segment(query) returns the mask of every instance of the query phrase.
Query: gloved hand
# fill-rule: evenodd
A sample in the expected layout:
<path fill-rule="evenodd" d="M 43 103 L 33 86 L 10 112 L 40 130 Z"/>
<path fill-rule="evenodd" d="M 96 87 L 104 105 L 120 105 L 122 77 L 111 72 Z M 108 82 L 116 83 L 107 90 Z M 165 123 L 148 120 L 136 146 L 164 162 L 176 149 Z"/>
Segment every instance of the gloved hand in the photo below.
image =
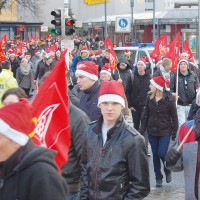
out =
<path fill-rule="evenodd" d="M 170 166 L 173 165 L 171 166 L 175 165 L 181 156 L 181 151 L 177 151 L 175 148 L 171 148 L 167 153 L 167 155 L 165 157 L 166 164 Z"/>
<path fill-rule="evenodd" d="M 173 141 L 175 141 L 176 137 L 176 133 L 173 132 L 171 135 L 172 142 Z"/>

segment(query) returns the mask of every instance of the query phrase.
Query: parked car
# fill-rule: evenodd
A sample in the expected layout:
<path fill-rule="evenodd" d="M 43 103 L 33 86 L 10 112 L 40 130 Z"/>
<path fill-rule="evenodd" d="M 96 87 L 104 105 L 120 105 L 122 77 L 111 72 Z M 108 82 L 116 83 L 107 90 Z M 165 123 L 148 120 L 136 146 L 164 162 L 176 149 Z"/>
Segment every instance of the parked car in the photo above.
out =
<path fill-rule="evenodd" d="M 118 59 L 123 56 L 125 48 L 126 49 L 131 51 L 131 60 L 133 60 L 133 67 L 132 65 L 133 70 L 134 70 L 137 63 L 140 58 L 145 58 L 147 61 L 147 67 L 150 73 L 153 74 L 153 68 L 155 67 L 155 63 L 154 62 L 150 56 L 151 51 L 155 50 L 153 46 L 139 45 L 140 46 L 128 47 L 118 47 L 114 48 L 115 51 L 117 55 L 117 59 Z"/>

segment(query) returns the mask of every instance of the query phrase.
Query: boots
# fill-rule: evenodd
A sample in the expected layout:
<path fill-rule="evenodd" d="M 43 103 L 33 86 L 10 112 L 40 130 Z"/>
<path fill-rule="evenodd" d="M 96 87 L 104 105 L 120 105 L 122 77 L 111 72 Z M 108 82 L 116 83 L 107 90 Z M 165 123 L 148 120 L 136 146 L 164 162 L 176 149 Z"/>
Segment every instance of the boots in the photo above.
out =
<path fill-rule="evenodd" d="M 162 187 L 162 184 L 163 180 L 162 182 L 163 176 L 158 176 L 160 177 L 156 177 L 156 187 Z"/>

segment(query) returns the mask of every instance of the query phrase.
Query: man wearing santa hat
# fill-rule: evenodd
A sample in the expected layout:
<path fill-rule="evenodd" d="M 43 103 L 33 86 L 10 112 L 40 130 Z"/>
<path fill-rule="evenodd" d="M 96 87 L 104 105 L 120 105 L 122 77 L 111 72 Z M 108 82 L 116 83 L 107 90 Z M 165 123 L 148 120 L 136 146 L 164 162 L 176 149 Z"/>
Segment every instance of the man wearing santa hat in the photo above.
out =
<path fill-rule="evenodd" d="M 100 87 L 100 83 L 98 80 L 98 65 L 91 61 L 84 61 L 86 62 L 82 62 L 77 65 L 77 69 L 75 73 L 77 80 L 77 84 L 80 90 L 83 91 L 83 95 L 81 96 L 80 103 L 80 109 L 84 111 L 87 114 L 91 121 L 97 120 L 100 116 L 100 110 L 97 105 L 98 101 L 98 95 Z"/>
<path fill-rule="evenodd" d="M 88 51 L 87 47 L 83 47 L 81 50 L 81 55 L 74 58 L 71 66 L 72 73 L 75 73 L 76 69 L 78 63 L 85 61 L 90 61 L 91 59 L 89 57 L 89 49 Z"/>
<path fill-rule="evenodd" d="M 99 92 L 98 105 L 101 110 L 101 116 L 98 121 L 91 123 L 88 127 L 87 133 L 83 142 L 83 152 L 81 165 L 82 167 L 82 178 L 80 200 L 96 199 L 112 199 L 116 200 L 127 199 L 142 199 L 146 197 L 150 191 L 148 161 L 146 153 L 144 138 L 135 130 L 130 127 L 126 124 L 121 112 L 125 105 L 125 98 L 123 84 L 117 81 L 112 80 L 110 81 L 103 81 Z"/>
<path fill-rule="evenodd" d="M 35 146 L 32 142 L 30 138 L 34 133 L 35 125 L 32 114 L 31 107 L 26 99 L 21 99 L 19 102 L 7 105 L 0 109 L 0 194 L 1 200 L 8 200 L 19 199 L 23 200 L 27 199 L 36 200 L 67 200 L 67 186 L 65 181 L 62 177 L 58 175 L 57 168 L 54 162 L 55 151 L 54 152 L 42 147 Z"/>

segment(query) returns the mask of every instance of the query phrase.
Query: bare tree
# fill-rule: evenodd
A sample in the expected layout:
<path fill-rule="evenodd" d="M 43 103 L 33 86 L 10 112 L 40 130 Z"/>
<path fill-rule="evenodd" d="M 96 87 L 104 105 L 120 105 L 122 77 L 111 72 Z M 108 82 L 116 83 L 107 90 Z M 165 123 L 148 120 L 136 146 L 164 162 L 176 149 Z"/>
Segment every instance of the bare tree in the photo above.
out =
<path fill-rule="evenodd" d="M 18 3 L 16 4 L 20 5 L 30 11 L 35 17 L 39 17 L 41 15 L 42 11 L 42 7 L 45 1 L 46 0 L 0 0 L 0 15 L 3 8 L 4 9 L 6 4 L 9 5 L 8 8 L 10 7 L 11 8 L 14 3 Z"/>

